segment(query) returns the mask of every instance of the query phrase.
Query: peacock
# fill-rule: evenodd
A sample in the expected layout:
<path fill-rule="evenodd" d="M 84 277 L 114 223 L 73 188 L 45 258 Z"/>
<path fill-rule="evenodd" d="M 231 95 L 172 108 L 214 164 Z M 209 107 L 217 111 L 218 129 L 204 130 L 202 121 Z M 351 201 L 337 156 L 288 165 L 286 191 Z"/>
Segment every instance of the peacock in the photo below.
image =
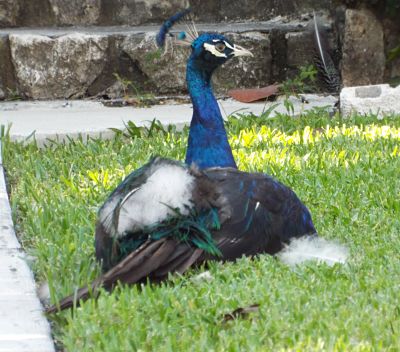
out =
<path fill-rule="evenodd" d="M 53 312 L 70 307 L 83 300 L 97 295 L 100 287 L 111 291 L 118 281 L 126 285 L 149 281 L 158 282 L 166 279 L 169 273 L 183 273 L 210 260 L 232 261 L 242 256 L 252 256 L 262 253 L 275 254 L 294 238 L 304 237 L 311 239 L 318 236 L 309 211 L 292 190 L 269 176 L 261 173 L 249 173 L 238 170 L 232 154 L 221 114 L 211 86 L 211 79 L 214 71 L 233 57 L 252 55 L 249 51 L 233 43 L 221 34 L 211 33 L 198 34 L 192 24 L 187 32 L 181 32 L 173 40 L 192 49 L 187 64 L 187 83 L 193 105 L 193 111 L 185 163 L 156 156 L 146 164 L 128 175 L 110 195 L 99 210 L 95 233 L 95 251 L 104 273 L 87 287 L 82 288 L 49 308 L 46 312 Z M 173 24 L 188 13 L 184 11 L 174 16 L 163 24 L 157 38 L 158 45 L 163 45 Z"/>

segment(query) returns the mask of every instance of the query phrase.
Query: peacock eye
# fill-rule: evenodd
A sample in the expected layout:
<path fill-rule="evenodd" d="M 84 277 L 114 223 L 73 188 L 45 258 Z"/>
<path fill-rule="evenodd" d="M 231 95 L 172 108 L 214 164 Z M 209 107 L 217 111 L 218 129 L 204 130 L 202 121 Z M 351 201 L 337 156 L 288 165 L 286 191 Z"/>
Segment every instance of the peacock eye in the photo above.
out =
<path fill-rule="evenodd" d="M 220 52 L 224 52 L 224 51 L 226 47 L 226 45 L 224 43 L 220 42 L 221 43 L 217 43 L 215 46 L 216 49 Z"/>

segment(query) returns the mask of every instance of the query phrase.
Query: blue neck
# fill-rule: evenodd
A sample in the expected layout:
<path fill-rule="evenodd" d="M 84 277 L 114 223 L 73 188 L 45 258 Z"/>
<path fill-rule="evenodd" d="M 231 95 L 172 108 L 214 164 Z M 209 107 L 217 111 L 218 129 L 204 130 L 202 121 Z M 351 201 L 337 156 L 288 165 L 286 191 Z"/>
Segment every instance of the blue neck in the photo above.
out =
<path fill-rule="evenodd" d="M 193 162 L 201 169 L 212 167 L 237 167 L 233 157 L 231 148 L 228 142 L 227 136 L 222 117 L 218 104 L 213 94 L 210 81 L 213 70 L 208 71 L 200 67 L 195 60 L 189 59 L 187 66 L 186 78 L 190 95 L 193 105 L 193 114 L 190 127 L 188 145 L 185 162 L 190 166 Z"/>

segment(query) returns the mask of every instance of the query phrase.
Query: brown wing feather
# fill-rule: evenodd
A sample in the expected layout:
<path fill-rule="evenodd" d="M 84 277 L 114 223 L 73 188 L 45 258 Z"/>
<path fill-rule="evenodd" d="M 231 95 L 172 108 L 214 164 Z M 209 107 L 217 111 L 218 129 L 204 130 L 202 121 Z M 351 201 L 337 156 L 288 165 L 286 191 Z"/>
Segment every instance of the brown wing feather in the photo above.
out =
<path fill-rule="evenodd" d="M 93 297 L 97 297 L 99 292 L 99 288 L 104 288 L 111 291 L 118 282 L 126 284 L 135 284 L 145 279 L 154 277 L 157 282 L 161 276 L 165 277 L 168 273 L 165 274 L 166 267 L 171 272 L 177 271 L 182 273 L 188 269 L 196 260 L 201 255 L 202 250 L 196 250 L 189 246 L 185 248 L 174 239 L 164 238 L 159 240 L 146 242 L 111 269 L 94 281 L 88 286 L 81 288 L 71 295 L 64 298 L 58 304 L 53 305 L 46 309 L 46 313 L 52 313 L 72 307 L 75 303 L 78 306 L 81 302 Z M 178 246 L 184 260 L 169 260 Z"/>

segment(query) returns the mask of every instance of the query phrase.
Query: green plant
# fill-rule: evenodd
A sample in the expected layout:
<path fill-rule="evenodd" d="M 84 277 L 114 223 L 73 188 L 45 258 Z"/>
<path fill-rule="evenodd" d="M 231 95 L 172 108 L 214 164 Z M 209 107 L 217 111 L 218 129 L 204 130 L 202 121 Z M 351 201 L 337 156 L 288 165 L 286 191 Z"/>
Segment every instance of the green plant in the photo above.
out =
<path fill-rule="evenodd" d="M 141 127 L 137 126 L 134 122 L 130 121 L 124 123 L 125 129 L 123 130 L 115 128 L 110 128 L 116 135 L 126 137 L 124 138 L 129 138 L 133 139 L 138 138 L 150 138 L 158 134 L 165 136 L 176 132 L 176 126 L 170 124 L 166 126 L 162 125 L 160 121 L 154 118 L 150 123 L 149 127 L 145 126 Z"/>
<path fill-rule="evenodd" d="M 10 132 L 11 126 L 11 124 L 10 124 L 6 127 L 5 125 L 1 124 L 0 127 L 0 140 L 9 139 Z"/>
<path fill-rule="evenodd" d="M 316 110 L 306 113 L 298 120 L 282 114 L 273 118 L 266 116 L 230 117 L 226 126 L 235 157 L 241 170 L 268 173 L 293 188 L 310 209 L 317 229 L 322 237 L 345 244 L 350 249 L 350 259 L 346 265 L 327 266 L 310 263 L 290 268 L 268 255 L 240 259 L 233 263 L 212 263 L 206 268 L 198 268 L 183 276 L 176 275 L 164 284 L 117 288 L 112 294 L 103 291 L 98 300 L 86 302 L 74 312 L 66 312 L 51 317 L 55 337 L 65 351 L 248 351 L 396 351 L 400 343 L 400 315 L 398 290 L 400 260 L 398 252 L 400 245 L 400 177 L 400 115 L 379 120 L 374 116 L 331 117 L 324 111 Z M 12 189 L 11 202 L 17 233 L 28 253 L 36 259 L 32 263 L 37 279 L 48 281 L 53 302 L 99 275 L 100 269 L 94 258 L 93 237 L 97 208 L 128 173 L 142 165 L 155 154 L 183 161 L 189 131 L 165 133 L 153 128 L 151 136 L 128 138 L 121 134 L 110 140 L 71 140 L 69 144 L 55 143 L 42 150 L 36 145 L 6 141 L 4 147 L 4 163 L 7 168 Z M 224 314 L 254 303 L 260 304 L 259 313 L 222 323 Z M 196 275 L 208 269 L 211 277 L 210 281 L 198 279 Z"/>
<path fill-rule="evenodd" d="M 147 65 L 147 67 L 151 69 L 155 69 L 158 67 L 160 59 L 161 59 L 162 55 L 163 49 L 159 48 L 159 49 L 146 53 L 145 57 L 145 61 Z"/>
<path fill-rule="evenodd" d="M 7 100 L 13 101 L 17 101 L 22 99 L 22 98 L 17 89 L 12 89 L 7 87 L 7 92 L 8 92 L 6 96 L 7 96 Z"/>
<path fill-rule="evenodd" d="M 308 66 L 303 66 L 299 68 L 299 72 L 294 78 L 290 79 L 290 78 L 283 82 L 280 88 L 283 93 L 284 93 L 286 97 L 293 96 L 297 96 L 302 93 L 316 92 L 316 82 L 317 68 L 313 65 Z"/>
<path fill-rule="evenodd" d="M 394 60 L 399 57 L 400 57 L 400 45 L 390 50 L 388 54 L 388 62 L 390 62 Z"/>
<path fill-rule="evenodd" d="M 150 93 L 142 93 L 134 83 L 130 80 L 120 76 L 118 73 L 115 73 L 113 74 L 117 81 L 121 84 L 123 91 L 124 97 L 122 97 L 126 100 L 129 100 L 131 96 L 130 94 L 131 90 L 133 93 L 133 97 L 137 106 L 147 106 L 149 101 L 153 101 L 154 99 L 154 95 Z"/>
<path fill-rule="evenodd" d="M 299 94 L 304 93 L 314 92 L 317 90 L 316 85 L 316 81 L 317 69 L 313 64 L 308 66 L 303 66 L 299 68 L 299 72 L 293 79 L 288 79 L 281 84 L 280 89 L 284 94 L 285 96 L 283 103 L 288 115 L 294 116 L 294 105 L 290 98 L 292 96 L 299 97 Z"/>
<path fill-rule="evenodd" d="M 132 81 L 122 77 L 117 73 L 115 73 L 113 74 L 116 79 L 121 85 L 123 89 L 124 97 L 128 97 L 128 91 L 130 88 L 134 90 L 136 90 L 136 88 Z"/>

